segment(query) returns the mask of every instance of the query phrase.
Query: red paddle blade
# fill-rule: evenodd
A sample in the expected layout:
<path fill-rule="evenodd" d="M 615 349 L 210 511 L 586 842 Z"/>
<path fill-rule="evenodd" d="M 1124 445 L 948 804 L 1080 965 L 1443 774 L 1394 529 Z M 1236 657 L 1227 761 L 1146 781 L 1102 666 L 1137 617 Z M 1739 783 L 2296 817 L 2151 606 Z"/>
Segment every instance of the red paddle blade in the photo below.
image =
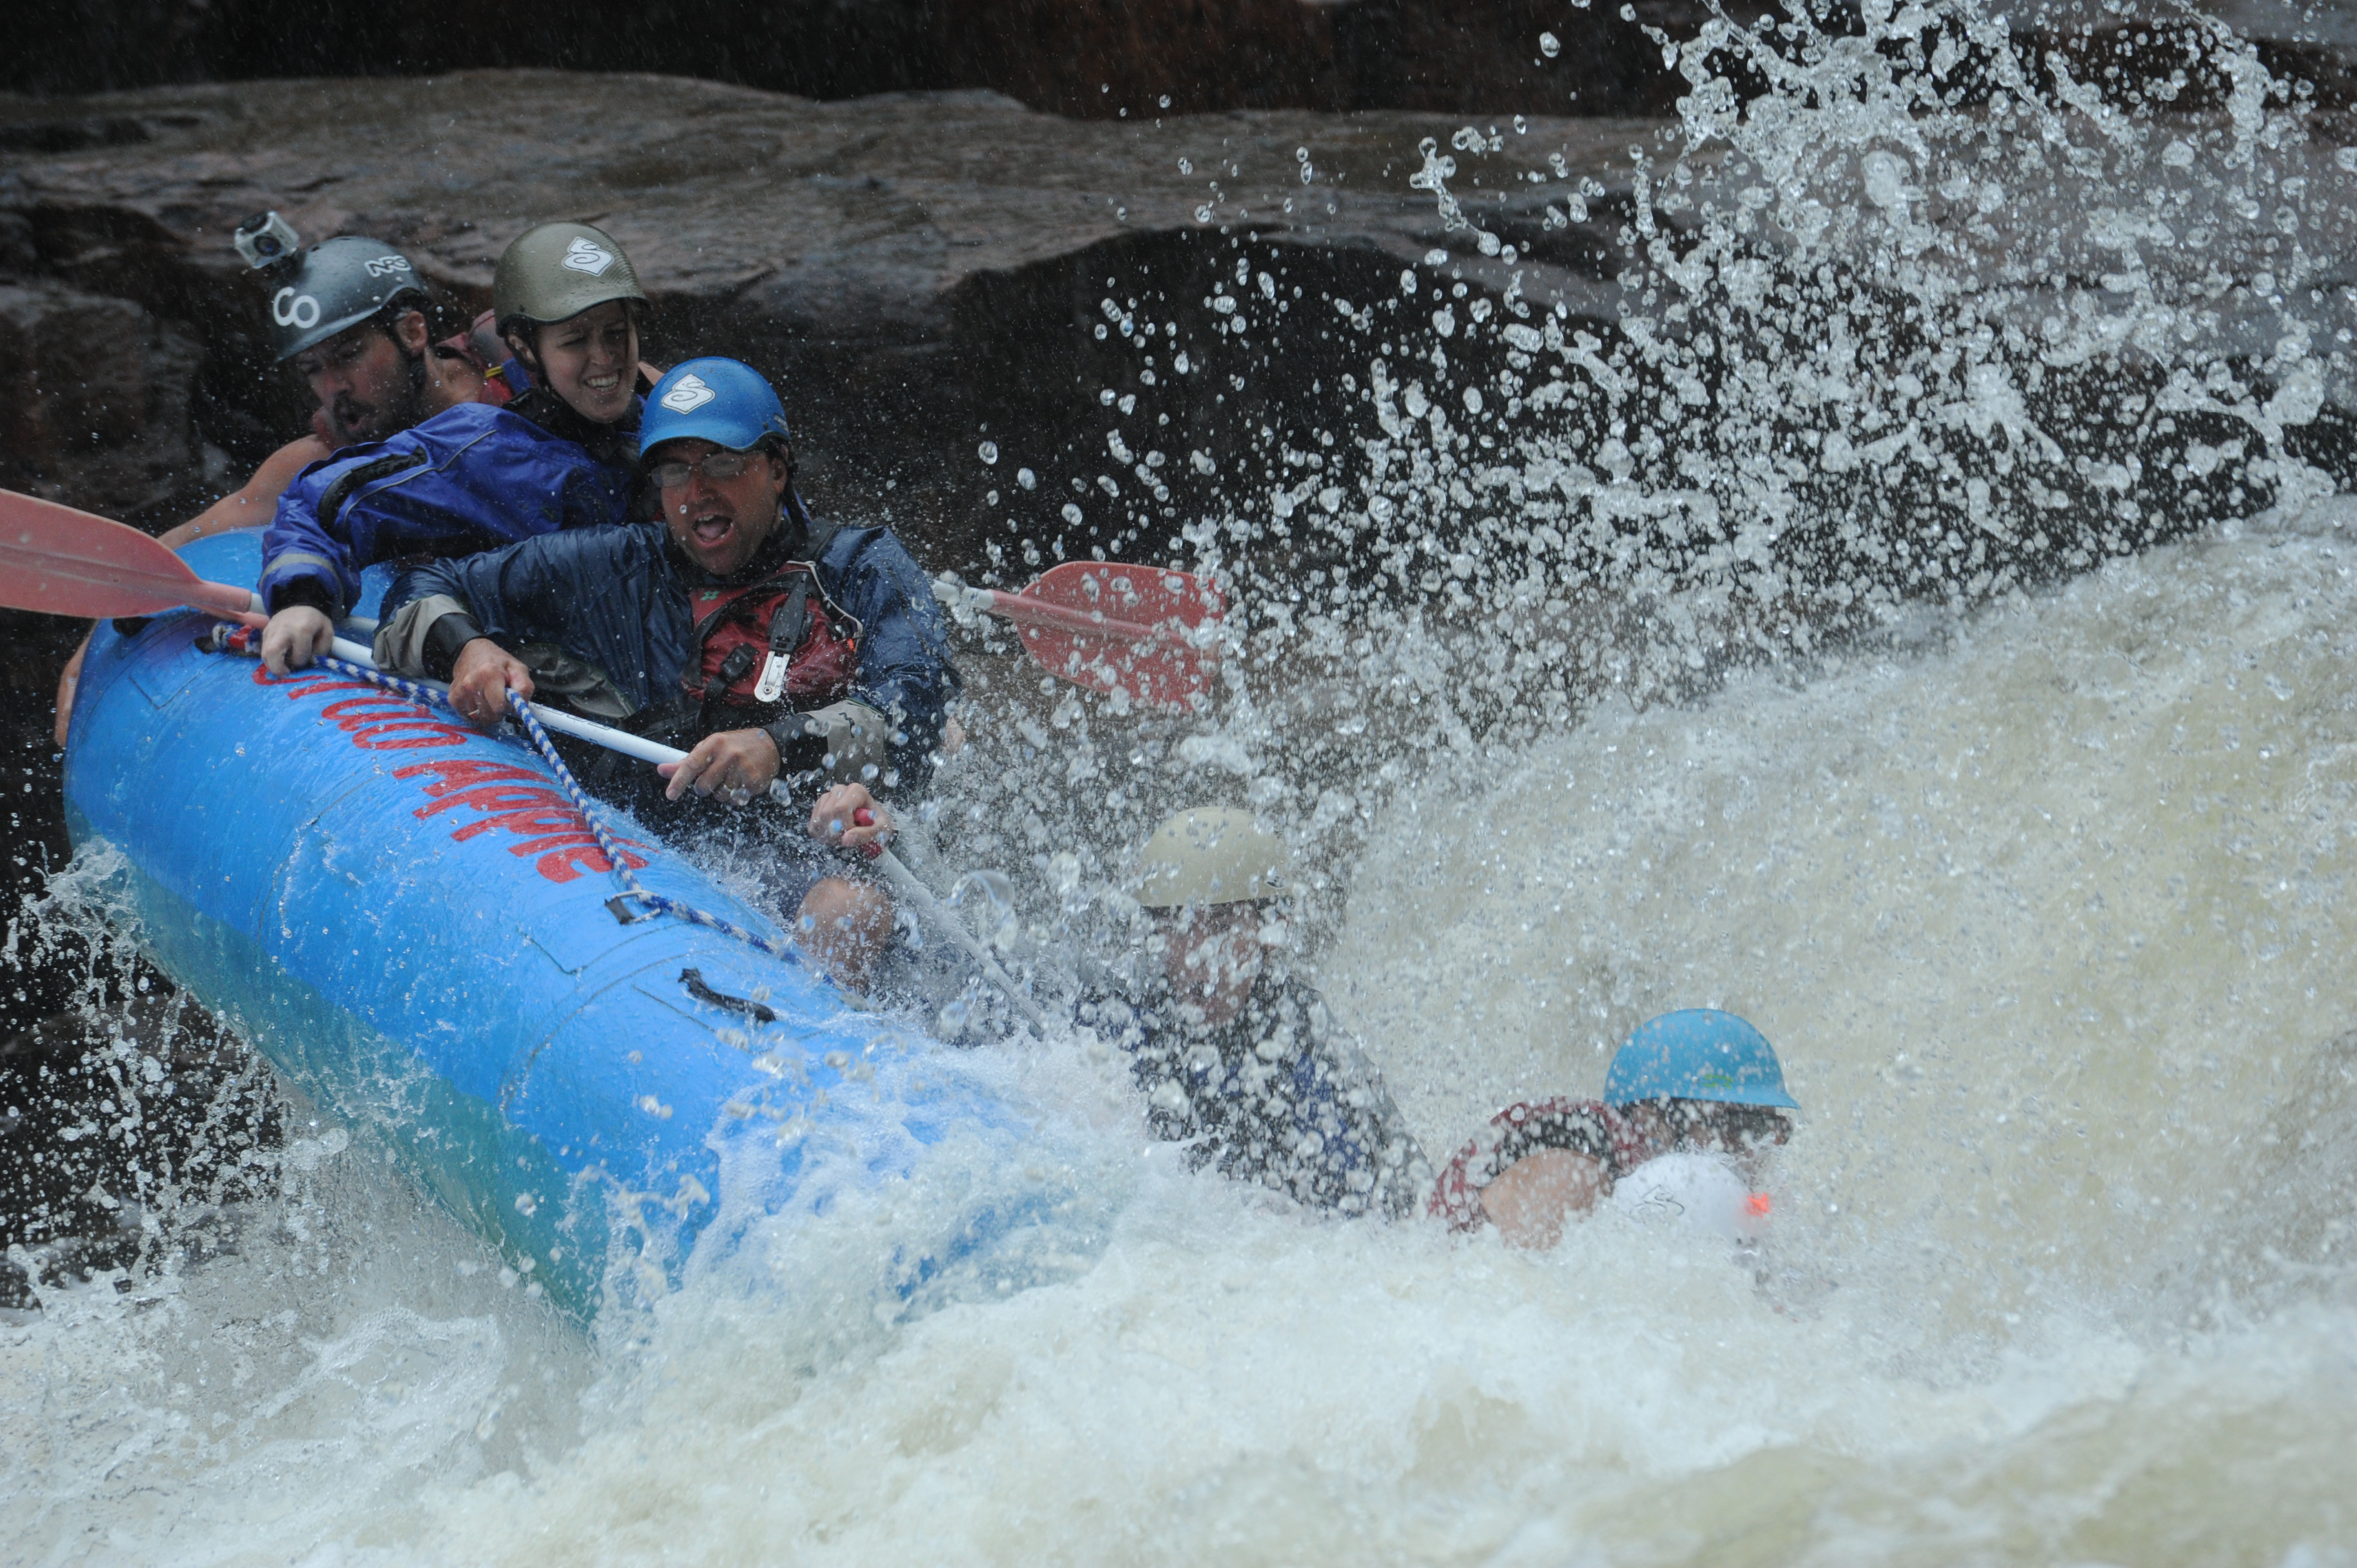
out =
<path fill-rule="evenodd" d="M 146 615 L 187 605 L 234 618 L 243 618 L 251 602 L 247 590 L 201 581 L 167 545 L 124 524 L 38 498 L 0 489 L 0 606 L 84 618 Z"/>
<path fill-rule="evenodd" d="M 1209 695 L 1218 651 L 1204 629 L 1217 624 L 1225 607 L 1218 588 L 1191 575 L 1135 564 L 1075 561 L 1054 568 L 1017 595 L 995 595 L 996 611 L 1017 622 L 1024 648 L 1036 663 L 1054 675 L 1104 693 L 1124 692 L 1134 701 L 1159 708 L 1182 709 Z"/>

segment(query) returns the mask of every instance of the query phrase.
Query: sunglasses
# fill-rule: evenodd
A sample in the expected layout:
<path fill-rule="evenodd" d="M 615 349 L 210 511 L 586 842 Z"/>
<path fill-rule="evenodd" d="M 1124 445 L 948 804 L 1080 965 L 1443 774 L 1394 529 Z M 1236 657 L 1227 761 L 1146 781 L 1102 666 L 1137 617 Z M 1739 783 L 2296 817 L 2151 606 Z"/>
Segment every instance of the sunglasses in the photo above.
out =
<path fill-rule="evenodd" d="M 700 472 L 709 481 L 723 482 L 734 480 L 747 472 L 761 454 L 758 451 L 723 451 L 709 454 L 697 462 L 673 460 L 653 465 L 649 470 L 649 476 L 659 488 L 666 490 L 684 488 L 694 475 Z"/>

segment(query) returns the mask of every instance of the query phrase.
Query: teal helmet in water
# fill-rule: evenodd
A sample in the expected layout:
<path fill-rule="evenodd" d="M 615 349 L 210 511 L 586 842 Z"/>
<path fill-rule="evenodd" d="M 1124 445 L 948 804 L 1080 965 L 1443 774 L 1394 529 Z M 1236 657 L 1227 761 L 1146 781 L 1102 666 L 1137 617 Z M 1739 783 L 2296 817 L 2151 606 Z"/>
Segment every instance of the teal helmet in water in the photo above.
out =
<path fill-rule="evenodd" d="M 747 363 L 723 357 L 703 357 L 674 366 L 648 394 L 638 434 L 641 454 L 651 454 L 665 442 L 698 437 L 731 450 L 746 451 L 769 439 L 791 439 L 782 403 L 769 381 Z"/>
<path fill-rule="evenodd" d="M 1767 1038 L 1750 1024 L 1733 1015 L 1714 1009 L 1688 1009 L 1663 1015 L 1641 1025 L 1618 1050 L 1608 1069 L 1603 1099 L 1609 1106 L 1672 1099 L 1800 1109 L 1786 1090 L 1780 1063 Z"/>

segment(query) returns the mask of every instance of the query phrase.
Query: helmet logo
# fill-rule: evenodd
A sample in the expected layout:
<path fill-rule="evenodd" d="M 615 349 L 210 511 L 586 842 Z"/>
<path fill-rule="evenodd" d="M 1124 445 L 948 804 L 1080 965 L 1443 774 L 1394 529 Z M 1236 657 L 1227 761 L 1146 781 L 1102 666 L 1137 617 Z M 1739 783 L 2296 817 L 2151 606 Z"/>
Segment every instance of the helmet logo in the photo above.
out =
<path fill-rule="evenodd" d="M 272 300 L 273 319 L 280 326 L 307 329 L 317 324 L 322 308 L 316 298 L 308 294 L 297 295 L 293 286 L 280 289 Z"/>
<path fill-rule="evenodd" d="M 682 377 L 676 384 L 659 400 L 662 406 L 680 414 L 689 413 L 717 397 L 716 391 L 692 372 Z"/>
<path fill-rule="evenodd" d="M 615 254 L 585 237 L 576 237 L 570 242 L 561 263 L 565 268 L 596 276 L 602 275 L 617 259 Z"/>
<path fill-rule="evenodd" d="M 388 254 L 365 263 L 365 269 L 371 276 L 382 277 L 396 272 L 406 273 L 413 271 L 408 261 L 398 254 Z"/>

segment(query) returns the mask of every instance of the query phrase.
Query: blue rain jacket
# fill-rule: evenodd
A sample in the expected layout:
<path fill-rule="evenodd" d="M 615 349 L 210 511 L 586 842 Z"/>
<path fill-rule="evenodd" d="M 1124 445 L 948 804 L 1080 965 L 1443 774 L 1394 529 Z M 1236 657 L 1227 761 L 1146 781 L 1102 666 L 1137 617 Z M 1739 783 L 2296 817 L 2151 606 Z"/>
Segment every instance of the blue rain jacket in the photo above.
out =
<path fill-rule="evenodd" d="M 291 603 L 317 602 L 341 614 L 356 601 L 364 566 L 405 556 L 467 554 L 548 532 L 624 521 L 635 481 L 630 470 L 601 462 L 582 446 L 508 408 L 469 403 L 382 441 L 357 445 L 310 467 L 285 491 L 264 536 L 261 596 L 273 613 Z"/>
<path fill-rule="evenodd" d="M 389 624 L 414 600 L 442 595 L 466 607 L 485 636 L 511 643 L 553 642 L 600 669 L 635 709 L 677 700 L 693 645 L 691 595 L 715 581 L 678 553 L 661 521 L 558 532 L 465 558 L 423 561 L 403 570 L 384 600 L 383 618 Z M 825 540 L 815 565 L 827 596 L 861 625 L 856 672 L 848 695 L 896 721 L 887 755 L 905 787 L 920 787 L 931 773 L 929 757 L 940 740 L 946 707 L 963 687 L 952 660 L 942 609 L 920 567 L 890 530 L 845 527 Z M 811 532 L 797 497 L 785 522 L 747 573 L 758 574 L 778 560 L 808 558 L 797 553 Z"/>

